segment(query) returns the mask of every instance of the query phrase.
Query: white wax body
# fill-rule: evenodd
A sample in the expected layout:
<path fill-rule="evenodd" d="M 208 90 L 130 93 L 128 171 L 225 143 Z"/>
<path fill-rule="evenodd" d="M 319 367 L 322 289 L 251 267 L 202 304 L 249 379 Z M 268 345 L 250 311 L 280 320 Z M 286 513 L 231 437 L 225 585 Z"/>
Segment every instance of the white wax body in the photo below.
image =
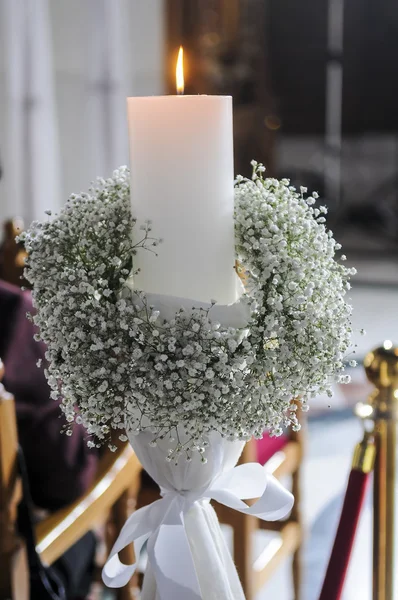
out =
<path fill-rule="evenodd" d="M 234 222 L 232 97 L 215 96 L 164 96 L 160 97 L 134 97 L 127 100 L 130 147 L 132 213 L 137 219 L 134 235 L 135 242 L 142 238 L 139 228 L 148 218 L 152 221 L 152 235 L 164 241 L 155 249 L 158 255 L 140 249 L 134 259 L 134 270 L 140 267 L 140 273 L 134 277 L 134 287 L 143 291 L 209 302 L 213 299 L 222 304 L 234 303 L 238 295 L 237 276 L 235 271 Z"/>

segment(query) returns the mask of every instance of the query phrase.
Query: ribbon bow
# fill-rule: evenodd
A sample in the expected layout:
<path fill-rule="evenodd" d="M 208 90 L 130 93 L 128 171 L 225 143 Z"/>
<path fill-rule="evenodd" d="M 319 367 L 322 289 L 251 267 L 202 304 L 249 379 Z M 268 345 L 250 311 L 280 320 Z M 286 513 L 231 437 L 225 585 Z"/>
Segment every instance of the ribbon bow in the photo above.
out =
<path fill-rule="evenodd" d="M 197 501 L 214 499 L 218 502 L 245 514 L 272 521 L 282 518 L 292 509 L 294 498 L 262 465 L 255 463 L 245 463 L 215 477 L 206 488 L 187 490 L 163 489 L 161 499 L 133 513 L 125 523 L 105 565 L 102 574 L 103 581 L 109 587 L 117 588 L 126 585 L 136 570 L 138 561 L 145 544 L 147 544 L 148 559 L 154 572 L 159 596 L 161 600 L 202 600 L 200 588 L 184 523 L 184 516 Z M 133 541 L 137 563 L 131 565 L 123 565 L 119 559 L 118 553 Z M 252 506 L 248 506 L 242 499 L 259 498 Z"/>

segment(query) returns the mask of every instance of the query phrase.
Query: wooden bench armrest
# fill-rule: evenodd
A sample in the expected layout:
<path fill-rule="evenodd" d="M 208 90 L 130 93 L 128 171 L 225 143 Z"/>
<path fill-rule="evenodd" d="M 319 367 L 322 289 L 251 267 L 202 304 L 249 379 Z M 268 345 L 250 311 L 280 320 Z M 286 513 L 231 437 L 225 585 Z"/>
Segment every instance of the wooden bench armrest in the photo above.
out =
<path fill-rule="evenodd" d="M 37 550 L 44 564 L 50 565 L 80 538 L 91 529 L 100 522 L 124 491 L 130 487 L 139 475 L 142 467 L 130 445 L 127 443 L 120 446 L 115 453 L 107 452 L 100 462 L 97 475 L 92 485 L 86 493 L 72 504 L 52 514 L 38 523 L 36 529 Z"/>
<path fill-rule="evenodd" d="M 280 451 L 276 452 L 274 456 L 272 456 L 266 464 L 267 470 L 271 473 L 278 479 L 288 475 L 291 475 L 297 471 L 302 461 L 302 456 L 303 454 L 301 444 L 295 441 L 289 441 Z"/>

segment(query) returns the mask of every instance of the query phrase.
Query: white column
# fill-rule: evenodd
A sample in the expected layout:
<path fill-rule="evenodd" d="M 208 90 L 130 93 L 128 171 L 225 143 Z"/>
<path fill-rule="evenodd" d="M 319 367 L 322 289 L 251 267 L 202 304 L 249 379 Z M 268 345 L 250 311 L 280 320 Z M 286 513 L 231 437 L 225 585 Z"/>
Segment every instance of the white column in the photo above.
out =
<path fill-rule="evenodd" d="M 329 56 L 326 71 L 326 103 L 325 130 L 326 134 L 325 177 L 325 185 L 326 199 L 332 203 L 339 204 L 341 197 L 341 162 L 342 140 L 342 112 L 343 90 L 343 67 L 342 63 L 343 53 L 344 13 L 344 0 L 328 0 L 328 24 L 327 45 Z"/>
<path fill-rule="evenodd" d="M 113 170 L 123 164 L 127 164 L 128 154 L 128 143 L 125 99 L 127 94 L 125 68 L 126 58 L 122 9 L 120 0 L 88 0 L 87 5 L 87 23 L 89 46 L 86 66 L 87 88 L 87 102 L 86 106 L 88 127 L 88 155 L 90 162 L 89 170 L 91 179 L 98 175 L 108 177 Z"/>
<path fill-rule="evenodd" d="M 7 127 L 4 157 L 4 175 L 6 206 L 4 217 L 19 214 L 28 221 L 37 218 L 42 218 L 46 209 L 57 210 L 60 205 L 60 176 L 59 153 L 52 58 L 52 50 L 48 0 L 1 0 L 1 11 L 2 35 L 5 43 L 6 65 Z"/>

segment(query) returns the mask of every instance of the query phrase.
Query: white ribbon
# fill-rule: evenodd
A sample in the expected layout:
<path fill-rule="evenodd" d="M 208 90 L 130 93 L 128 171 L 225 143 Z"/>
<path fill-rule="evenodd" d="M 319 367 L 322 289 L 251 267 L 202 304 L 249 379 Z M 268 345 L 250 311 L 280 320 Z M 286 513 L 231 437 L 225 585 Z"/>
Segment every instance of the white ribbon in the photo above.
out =
<path fill-rule="evenodd" d="M 202 596 L 189 541 L 185 528 L 184 517 L 196 502 L 212 499 L 244 514 L 251 515 L 266 520 L 277 520 L 286 516 L 293 506 L 294 498 L 262 465 L 255 463 L 247 463 L 227 470 L 216 476 L 207 485 L 194 489 L 176 489 L 162 481 L 162 498 L 132 514 L 124 525 L 104 567 L 102 575 L 104 583 L 110 587 L 117 588 L 126 585 L 136 570 L 138 561 L 146 543 L 149 562 L 155 577 L 158 597 L 162 600 L 201 600 Z M 137 563 L 131 565 L 123 565 L 119 559 L 118 553 L 133 541 Z M 259 498 L 252 506 L 248 506 L 243 499 Z"/>

